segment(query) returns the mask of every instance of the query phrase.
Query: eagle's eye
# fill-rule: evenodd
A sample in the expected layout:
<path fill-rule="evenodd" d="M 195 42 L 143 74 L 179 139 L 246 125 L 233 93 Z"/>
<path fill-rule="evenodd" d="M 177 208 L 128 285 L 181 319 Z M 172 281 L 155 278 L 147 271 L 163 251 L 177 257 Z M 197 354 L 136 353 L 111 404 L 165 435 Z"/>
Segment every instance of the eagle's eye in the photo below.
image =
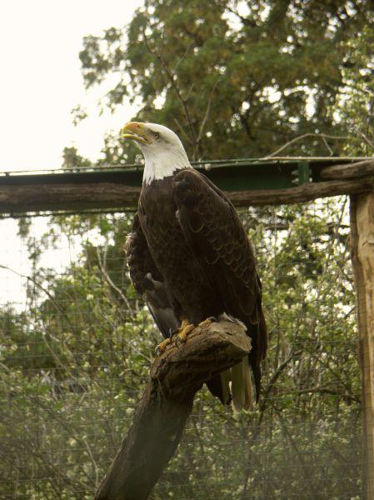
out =
<path fill-rule="evenodd" d="M 153 132 L 153 136 L 157 141 L 160 137 L 160 134 L 157 132 Z"/>

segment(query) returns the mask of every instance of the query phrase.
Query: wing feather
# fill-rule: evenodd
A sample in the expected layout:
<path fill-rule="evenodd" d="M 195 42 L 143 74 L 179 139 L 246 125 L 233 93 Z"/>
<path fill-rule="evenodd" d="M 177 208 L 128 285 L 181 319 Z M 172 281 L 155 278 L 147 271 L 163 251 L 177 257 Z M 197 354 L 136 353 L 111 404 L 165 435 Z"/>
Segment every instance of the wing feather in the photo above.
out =
<path fill-rule="evenodd" d="M 162 276 L 157 267 L 152 257 L 144 234 L 142 230 L 138 215 L 136 214 L 134 220 L 132 231 L 126 240 L 125 249 L 132 282 L 137 293 L 143 297 L 159 329 L 164 337 L 168 337 L 170 333 L 178 328 L 179 324 L 178 320 L 172 306 L 169 295 Z"/>
<path fill-rule="evenodd" d="M 261 284 L 256 271 L 254 254 L 241 222 L 232 204 L 219 189 L 210 182 L 206 177 L 191 169 L 185 169 L 174 176 L 173 193 L 174 199 L 178 209 L 178 218 L 186 239 L 207 277 L 218 291 L 223 302 L 227 313 L 243 321 L 248 329 L 248 333 L 251 337 L 253 346 L 249 359 L 255 376 L 257 395 L 259 388 L 259 363 L 265 357 L 267 340 L 266 326 L 262 310 Z"/>

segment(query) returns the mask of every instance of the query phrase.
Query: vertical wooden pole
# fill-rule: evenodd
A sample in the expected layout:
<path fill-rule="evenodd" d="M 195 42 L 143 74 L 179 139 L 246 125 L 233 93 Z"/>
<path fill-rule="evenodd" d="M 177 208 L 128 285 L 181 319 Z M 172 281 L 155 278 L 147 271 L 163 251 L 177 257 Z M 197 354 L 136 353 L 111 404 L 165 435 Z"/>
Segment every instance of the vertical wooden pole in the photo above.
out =
<path fill-rule="evenodd" d="M 362 382 L 362 397 L 364 440 L 364 500 L 374 500 L 374 192 L 351 197 L 351 250 L 357 296 L 359 358 Z"/>

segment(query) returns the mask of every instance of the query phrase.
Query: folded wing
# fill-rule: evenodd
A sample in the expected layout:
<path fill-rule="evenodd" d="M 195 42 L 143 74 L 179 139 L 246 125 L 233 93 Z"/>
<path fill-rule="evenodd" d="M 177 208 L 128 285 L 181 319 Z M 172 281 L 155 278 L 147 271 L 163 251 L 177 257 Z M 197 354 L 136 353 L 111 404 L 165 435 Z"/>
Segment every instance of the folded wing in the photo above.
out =
<path fill-rule="evenodd" d="M 252 348 L 249 359 L 255 379 L 257 398 L 259 393 L 261 376 L 260 363 L 265 356 L 267 343 L 266 325 L 262 310 L 262 303 L 261 284 L 256 271 L 255 260 L 253 252 L 242 224 L 232 204 L 219 189 L 210 182 L 206 177 L 191 169 L 186 169 L 175 175 L 173 191 L 175 202 L 178 208 L 177 215 L 185 237 L 207 278 L 218 292 L 226 313 L 240 320 L 246 325 L 248 334 L 252 339 Z"/>
<path fill-rule="evenodd" d="M 179 324 L 178 320 L 171 305 L 169 297 L 162 276 L 157 267 L 152 257 L 137 214 L 136 213 L 134 220 L 132 231 L 127 238 L 125 246 L 125 251 L 127 256 L 131 279 L 138 294 L 143 297 L 159 329 L 165 338 L 170 336 L 170 331 L 174 331 L 178 328 Z"/>

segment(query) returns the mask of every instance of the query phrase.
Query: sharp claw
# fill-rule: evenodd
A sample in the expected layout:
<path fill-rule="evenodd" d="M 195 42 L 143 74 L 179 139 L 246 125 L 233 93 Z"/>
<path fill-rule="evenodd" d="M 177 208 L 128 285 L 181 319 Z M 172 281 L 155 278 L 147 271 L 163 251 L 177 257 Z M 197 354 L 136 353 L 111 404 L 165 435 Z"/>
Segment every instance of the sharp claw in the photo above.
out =
<path fill-rule="evenodd" d="M 171 329 L 170 327 L 169 331 L 169 335 L 170 341 L 173 341 L 174 336 L 178 333 L 179 330 L 178 329 L 174 330 L 176 329 Z"/>
<path fill-rule="evenodd" d="M 175 338 L 175 344 L 178 349 L 182 344 L 186 343 L 187 339 L 187 336 L 185 335 L 178 334 Z"/>
<path fill-rule="evenodd" d="M 181 328 L 176 338 L 177 339 L 178 339 L 179 345 L 186 342 L 188 334 L 194 330 L 195 329 L 195 325 L 191 324 L 187 324 L 182 328 Z M 177 340 L 176 339 L 176 341 L 177 344 Z"/>
<path fill-rule="evenodd" d="M 187 335 L 195 329 L 195 325 L 191 324 L 186 320 L 183 320 L 178 330 L 174 330 L 170 329 L 169 332 L 170 337 L 167 339 L 157 347 L 165 350 L 167 344 L 169 343 L 174 341 L 175 346 L 178 348 L 187 341 Z M 162 346 L 165 345 L 165 347 Z M 156 351 L 159 352 L 161 351 Z"/>
<path fill-rule="evenodd" d="M 170 338 L 168 338 L 166 339 L 158 345 L 156 347 L 155 351 L 157 355 L 159 355 L 163 353 L 166 349 L 167 347 L 170 343 Z"/>

